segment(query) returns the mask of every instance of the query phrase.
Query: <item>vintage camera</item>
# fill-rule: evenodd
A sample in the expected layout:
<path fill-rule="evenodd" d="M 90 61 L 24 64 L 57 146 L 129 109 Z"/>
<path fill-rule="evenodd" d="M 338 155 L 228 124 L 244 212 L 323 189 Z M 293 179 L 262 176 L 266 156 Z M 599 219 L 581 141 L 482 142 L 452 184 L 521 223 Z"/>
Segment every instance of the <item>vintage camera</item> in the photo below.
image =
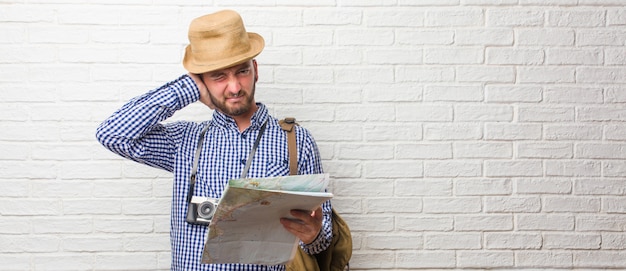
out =
<path fill-rule="evenodd" d="M 213 198 L 209 198 L 203 197 L 193 196 L 188 206 L 186 221 L 191 224 L 202 225 L 209 225 L 211 220 L 217 209 L 218 204 L 218 200 Z"/>

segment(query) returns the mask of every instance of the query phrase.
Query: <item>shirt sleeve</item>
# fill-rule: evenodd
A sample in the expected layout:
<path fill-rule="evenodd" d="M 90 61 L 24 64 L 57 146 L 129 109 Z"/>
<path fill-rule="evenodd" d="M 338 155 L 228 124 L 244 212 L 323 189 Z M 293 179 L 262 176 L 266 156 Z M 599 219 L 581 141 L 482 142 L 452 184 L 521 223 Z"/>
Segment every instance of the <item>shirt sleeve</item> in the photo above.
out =
<path fill-rule="evenodd" d="M 316 174 L 323 173 L 321 162 L 321 159 L 317 145 L 314 139 L 306 129 L 303 129 L 303 137 L 298 139 L 304 144 L 298 161 L 300 170 L 299 174 Z M 327 249 L 332 241 L 332 208 L 330 200 L 322 204 L 323 217 L 322 228 L 314 241 L 309 244 L 306 244 L 300 240 L 300 246 L 303 250 L 305 252 L 310 255 L 315 255 Z"/>
<path fill-rule="evenodd" d="M 134 98 L 115 112 L 96 129 L 96 138 L 103 146 L 115 153 L 132 160 L 169 171 L 173 171 L 173 161 L 176 150 L 176 146 L 182 132 L 185 128 L 185 124 L 180 122 L 167 124 L 161 124 L 160 122 L 170 117 L 177 111 L 194 102 L 199 100 L 199 91 L 193 79 L 186 74 L 166 84 L 143 95 Z"/>

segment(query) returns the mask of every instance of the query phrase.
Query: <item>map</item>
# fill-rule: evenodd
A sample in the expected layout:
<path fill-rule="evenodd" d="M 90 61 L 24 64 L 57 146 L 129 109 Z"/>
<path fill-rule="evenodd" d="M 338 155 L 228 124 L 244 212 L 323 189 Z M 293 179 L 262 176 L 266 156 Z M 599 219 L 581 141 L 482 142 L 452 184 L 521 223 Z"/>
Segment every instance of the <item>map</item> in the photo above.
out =
<path fill-rule="evenodd" d="M 334 196 L 330 193 L 324 192 L 328 185 L 329 179 L 327 174 L 314 174 L 312 175 L 299 175 L 254 179 L 250 178 L 230 180 L 224 192 L 209 226 L 208 236 L 205 246 L 202 259 L 202 263 L 237 263 L 267 265 L 285 264 L 294 257 L 298 244 L 298 240 L 296 236 L 285 230 L 280 222 L 280 217 L 293 218 L 290 214 L 291 209 L 313 210 Z"/>

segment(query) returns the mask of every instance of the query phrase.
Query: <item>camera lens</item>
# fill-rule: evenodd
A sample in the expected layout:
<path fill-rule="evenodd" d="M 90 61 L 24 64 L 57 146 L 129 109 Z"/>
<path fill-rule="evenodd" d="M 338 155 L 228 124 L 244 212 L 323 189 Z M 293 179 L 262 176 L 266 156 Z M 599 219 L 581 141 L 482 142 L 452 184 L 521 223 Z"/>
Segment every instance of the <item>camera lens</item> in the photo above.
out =
<path fill-rule="evenodd" d="M 207 219 L 211 219 L 213 215 L 215 210 L 215 206 L 212 202 L 208 201 L 207 201 L 200 203 L 198 207 L 198 215 L 200 218 Z"/>

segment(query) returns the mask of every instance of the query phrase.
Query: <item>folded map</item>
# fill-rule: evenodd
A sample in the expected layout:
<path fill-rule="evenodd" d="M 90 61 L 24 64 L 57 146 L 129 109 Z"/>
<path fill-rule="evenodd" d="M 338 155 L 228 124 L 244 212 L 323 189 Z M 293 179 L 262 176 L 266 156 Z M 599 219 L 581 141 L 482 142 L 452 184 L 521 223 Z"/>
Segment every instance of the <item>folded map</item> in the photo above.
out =
<path fill-rule="evenodd" d="M 290 214 L 291 209 L 313 210 L 334 196 L 330 193 L 325 192 L 328 185 L 329 179 L 327 174 L 314 174 L 312 175 L 298 175 L 255 179 L 251 178 L 230 180 L 220 200 L 216 211 L 211 221 L 202 259 L 202 263 L 236 263 L 270 265 L 284 264 L 291 260 L 295 254 L 298 243 L 297 237 L 284 229 L 279 218 L 293 218 Z"/>

